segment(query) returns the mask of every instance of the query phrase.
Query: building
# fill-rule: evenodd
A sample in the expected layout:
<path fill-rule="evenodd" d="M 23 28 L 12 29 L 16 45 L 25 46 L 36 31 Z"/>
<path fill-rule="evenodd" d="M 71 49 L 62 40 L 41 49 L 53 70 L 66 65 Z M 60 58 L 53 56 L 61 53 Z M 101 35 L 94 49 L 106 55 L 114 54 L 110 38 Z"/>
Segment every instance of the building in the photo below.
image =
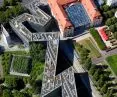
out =
<path fill-rule="evenodd" d="M 93 0 L 81 0 L 81 2 L 86 10 L 86 11 L 88 14 L 91 20 L 92 24 L 96 26 L 97 25 L 101 24 L 102 20 L 102 17 L 95 4 Z"/>
<path fill-rule="evenodd" d="M 100 6 L 104 4 L 104 0 L 97 0 L 97 1 Z"/>
<path fill-rule="evenodd" d="M 77 79 L 77 74 L 86 74 L 86 73 L 82 67 L 81 69 L 79 65 L 79 72 L 77 73 L 75 73 L 75 71 L 73 67 L 68 65 L 68 60 L 65 60 L 66 58 L 63 60 L 65 61 L 63 61 L 58 58 L 62 58 L 60 57 L 64 56 L 62 52 L 60 52 L 60 48 L 59 33 L 55 33 L 49 32 L 51 39 L 51 41 L 49 37 L 47 38 L 49 39 L 45 38 L 45 40 L 49 42 L 47 42 L 47 47 L 45 59 L 45 66 L 43 75 L 43 79 L 41 93 L 41 97 L 80 97 L 79 94 L 80 94 L 81 91 L 84 92 L 82 89 L 81 85 Z M 89 95 L 90 95 L 91 91 L 91 90 L 88 91 Z M 85 95 L 85 96 L 81 96 L 82 97 L 87 97 L 87 96 L 88 95 Z M 38 41 L 42 41 L 41 37 L 40 40 L 36 40 Z M 48 36 L 48 33 L 46 33 L 44 34 Z M 86 82 L 89 82 L 87 81 L 85 82 L 83 83 L 87 84 Z M 61 66 L 61 69 L 58 70 L 58 68 L 60 68 Z M 62 56 L 60 55 L 58 54 L 62 54 Z M 85 92 L 85 94 L 86 94 L 88 93 Z M 66 64 L 67 68 L 65 66 Z M 87 86 L 89 87 L 90 86 L 86 85 Z M 92 96 L 88 96 L 88 97 L 90 97 Z M 53 36 L 54 33 L 54 38 Z M 80 88 L 77 88 L 78 87 Z"/>
<path fill-rule="evenodd" d="M 56 19 L 58 22 L 59 27 L 61 32 L 61 35 L 64 37 L 68 36 L 73 35 L 74 28 L 73 27 L 67 16 L 67 14 L 66 14 L 64 9 L 62 5 L 68 3 L 70 3 L 76 0 L 57 0 L 59 1 L 55 0 L 48 0 L 48 3 L 50 7 L 51 11 L 53 15 Z"/>
<path fill-rule="evenodd" d="M 43 25 L 45 29 L 46 30 L 47 30 L 49 25 L 51 24 L 52 18 L 42 10 L 40 10 L 42 9 L 38 7 L 42 5 L 42 3 L 38 0 L 34 0 L 30 3 L 25 5 L 26 8 L 29 9 L 30 13 L 33 15 L 38 17 L 39 20 L 40 18 L 40 24 L 44 24 Z"/>
<path fill-rule="evenodd" d="M 48 0 L 48 3 L 50 7 L 51 11 L 53 15 L 56 19 L 58 23 L 61 33 L 62 36 L 65 37 L 69 36 L 73 36 L 74 32 L 76 28 L 86 28 L 93 24 L 93 25 L 97 25 L 101 23 L 102 21 L 102 17 L 94 3 L 93 0 L 78 0 L 80 1 L 76 0 Z"/>
<path fill-rule="evenodd" d="M 47 28 L 48 27 L 44 25 L 48 24 L 49 21 L 46 21 L 46 19 L 40 15 L 40 17 L 34 16 L 30 14 L 26 13 L 23 14 L 15 18 L 10 21 L 10 24 L 15 33 L 20 37 L 26 47 L 27 46 L 29 45 L 29 41 L 31 41 L 32 37 L 32 33 L 45 32 Z"/>
<path fill-rule="evenodd" d="M 0 7 L 3 5 L 4 1 L 5 0 L 0 0 Z"/>
<path fill-rule="evenodd" d="M 112 6 L 117 6 L 117 0 L 107 0 L 107 5 Z"/>
<path fill-rule="evenodd" d="M 2 35 L 7 47 L 10 47 L 12 42 L 11 39 L 11 38 L 8 31 L 6 30 L 8 29 L 4 29 L 6 28 L 2 25 L 1 24 L 1 29 Z"/>
<path fill-rule="evenodd" d="M 30 46 L 29 45 L 29 41 L 31 41 L 32 37 L 32 33 L 46 32 L 47 29 L 48 31 L 48 26 L 50 25 L 51 21 L 51 17 L 48 15 L 42 10 L 38 7 L 40 4 L 40 2 L 36 0 L 35 0 L 30 3 L 26 5 L 26 6 L 33 15 L 26 13 L 23 14 L 15 18 L 10 21 L 10 24 L 15 33 L 20 37 L 26 47 Z"/>

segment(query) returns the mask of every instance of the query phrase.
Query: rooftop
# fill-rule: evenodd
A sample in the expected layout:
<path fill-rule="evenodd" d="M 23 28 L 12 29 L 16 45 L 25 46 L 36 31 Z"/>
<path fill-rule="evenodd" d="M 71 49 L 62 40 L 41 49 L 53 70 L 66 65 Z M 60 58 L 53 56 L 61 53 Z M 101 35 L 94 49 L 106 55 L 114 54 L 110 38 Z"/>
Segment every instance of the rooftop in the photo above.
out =
<path fill-rule="evenodd" d="M 68 5 L 70 6 L 66 8 L 66 11 L 70 20 L 73 24 L 75 27 L 79 27 L 85 25 L 89 25 L 90 24 L 90 20 L 87 13 L 86 12 L 82 4 L 80 3 L 76 3 L 74 4 Z"/>
<path fill-rule="evenodd" d="M 38 17 L 40 24 L 44 25 L 43 26 L 47 24 L 51 19 L 51 17 L 38 7 L 42 5 L 42 3 L 38 0 L 33 0 L 32 2 L 26 5 L 25 4 L 26 8 L 28 8 L 31 13 L 37 16 L 38 16 Z"/>
<path fill-rule="evenodd" d="M 19 36 L 26 37 L 24 38 L 28 41 L 29 40 L 31 40 L 31 36 L 32 32 L 22 24 L 24 23 L 22 22 L 29 21 L 40 25 L 40 23 L 38 23 L 38 17 L 34 17 L 34 16 L 27 13 L 25 13 L 11 20 L 10 23 L 11 26 L 19 31 L 21 33 L 17 33 L 21 35 Z M 15 30 L 15 32 L 16 32 L 16 31 Z"/>

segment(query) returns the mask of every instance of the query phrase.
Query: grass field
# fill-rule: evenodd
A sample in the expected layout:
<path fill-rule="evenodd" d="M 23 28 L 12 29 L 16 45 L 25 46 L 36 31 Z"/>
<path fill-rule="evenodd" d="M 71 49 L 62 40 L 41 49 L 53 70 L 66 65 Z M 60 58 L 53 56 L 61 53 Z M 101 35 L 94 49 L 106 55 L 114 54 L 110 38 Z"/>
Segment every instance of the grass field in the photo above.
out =
<path fill-rule="evenodd" d="M 83 45 L 83 46 L 89 50 L 90 50 L 90 54 L 91 58 L 97 58 L 101 56 L 101 55 L 98 50 L 94 45 L 91 39 L 92 38 L 87 38 L 87 39 L 80 41 L 79 40 L 79 44 Z"/>
<path fill-rule="evenodd" d="M 115 55 L 107 57 L 107 59 L 106 59 L 114 73 L 117 75 L 117 55 Z"/>

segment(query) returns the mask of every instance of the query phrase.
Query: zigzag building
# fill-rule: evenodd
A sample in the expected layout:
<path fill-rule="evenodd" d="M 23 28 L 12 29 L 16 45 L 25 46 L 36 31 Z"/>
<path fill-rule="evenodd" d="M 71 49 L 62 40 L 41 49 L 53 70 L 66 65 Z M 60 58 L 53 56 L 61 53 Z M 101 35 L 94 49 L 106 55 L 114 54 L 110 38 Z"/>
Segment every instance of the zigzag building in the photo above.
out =
<path fill-rule="evenodd" d="M 82 88 L 77 77 L 77 74 L 80 74 L 80 77 L 82 74 L 86 74 L 87 76 L 87 73 L 78 62 L 78 57 L 72 55 L 72 54 L 66 52 L 68 51 L 66 47 L 66 51 L 63 53 L 67 56 L 68 56 L 68 59 L 74 59 L 70 61 L 72 61 L 75 62 L 73 63 L 79 67 L 77 73 L 73 66 L 69 65 L 67 65 L 67 68 L 63 68 L 67 63 L 69 61 L 65 61 L 67 58 L 64 58 L 64 60 L 59 61 L 61 57 L 64 56 L 62 52 L 62 56 L 61 55 L 60 48 L 62 48 L 61 44 L 63 43 L 60 39 L 60 33 L 58 32 L 46 32 L 46 30 L 43 30 L 45 24 L 46 26 L 47 24 L 51 19 L 48 15 L 40 13 L 39 9 L 37 7 L 35 8 L 37 9 L 33 8 L 35 5 L 38 6 L 39 1 L 34 1 L 30 4 L 26 6 L 30 7 L 31 12 L 35 15 L 32 15 L 25 13 L 16 18 L 12 20 L 11 20 L 10 24 L 11 26 L 19 37 L 21 38 L 26 45 L 29 45 L 29 42 L 32 41 L 46 41 L 47 43 L 47 47 L 45 59 L 45 67 L 43 75 L 43 80 L 42 84 L 41 97 L 85 97 L 85 96 L 81 96 L 80 93 Z M 90 92 L 91 94 L 91 89 L 87 90 L 90 96 L 88 97 L 91 97 Z M 86 84 L 87 80 L 83 80 L 83 85 Z M 59 65 L 63 65 L 61 69 L 59 66 Z M 43 15 L 40 17 L 38 17 L 39 14 Z M 43 17 L 47 16 L 48 18 L 46 19 Z M 58 68 L 60 69 L 59 72 L 57 72 Z M 40 29 L 39 30 L 36 28 L 40 27 Z M 36 10 L 37 11 L 32 11 L 32 10 Z M 32 25 L 32 26 L 29 26 L 29 24 Z M 42 23 L 41 25 L 41 21 L 43 21 Z M 36 27 L 34 26 L 35 24 L 36 26 Z M 86 85 L 87 87 L 89 86 L 87 85 Z M 63 45 L 65 46 L 64 43 Z M 63 62 L 65 63 L 60 63 Z M 83 92 L 82 94 L 84 95 Z M 33 28 L 31 27 L 33 26 Z M 48 27 L 47 25 L 46 27 Z M 68 55 L 66 54 L 70 54 Z M 84 91 L 83 89 L 82 91 Z M 34 3 L 34 6 L 33 5 Z M 74 58 L 71 58 L 72 57 Z M 87 97 L 87 94 L 86 96 Z"/>

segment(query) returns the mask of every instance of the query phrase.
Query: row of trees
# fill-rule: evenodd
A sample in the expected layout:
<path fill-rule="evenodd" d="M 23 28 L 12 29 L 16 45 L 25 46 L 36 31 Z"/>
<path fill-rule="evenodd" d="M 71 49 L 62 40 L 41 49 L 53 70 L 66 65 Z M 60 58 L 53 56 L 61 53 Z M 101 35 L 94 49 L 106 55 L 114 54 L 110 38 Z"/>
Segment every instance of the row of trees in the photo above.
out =
<path fill-rule="evenodd" d="M 117 18 L 115 17 L 111 17 L 110 19 L 109 17 L 105 23 L 106 25 L 110 26 L 116 23 L 117 22 Z"/>
<path fill-rule="evenodd" d="M 30 54 L 33 60 L 32 59 L 33 65 L 32 70 L 30 74 L 30 78 L 29 82 L 32 87 L 33 87 L 32 90 L 34 94 L 40 94 L 42 85 L 42 80 L 44 68 L 45 60 L 46 49 L 46 45 L 44 42 L 43 44 L 38 42 L 31 42 L 30 45 Z"/>
<path fill-rule="evenodd" d="M 104 18 L 105 19 L 103 19 L 106 25 L 109 26 L 111 32 L 112 30 L 113 33 L 116 40 L 117 38 L 117 25 L 116 21 L 117 23 L 117 18 L 115 17 L 115 13 L 117 9 L 116 7 L 108 6 L 106 4 L 106 3 L 100 7 L 100 9 Z"/>
<path fill-rule="evenodd" d="M 112 84 L 108 82 L 110 73 L 111 72 L 105 71 L 101 68 L 99 68 L 94 64 L 93 63 L 89 69 L 88 68 L 90 75 L 92 75 L 93 80 L 97 88 L 104 97 L 114 97 L 113 92 L 114 91 L 112 87 L 112 89 L 109 89 L 109 86 Z"/>
<path fill-rule="evenodd" d="M 108 89 L 109 85 L 108 81 L 110 73 L 111 72 L 105 71 L 104 70 L 104 69 L 99 67 L 94 64 L 92 64 L 91 58 L 89 56 L 90 51 L 85 48 L 81 45 L 76 43 L 75 45 L 76 49 L 78 52 L 80 56 L 80 61 L 84 68 L 88 70 L 89 74 L 91 75 L 96 86 L 98 88 L 102 95 L 104 95 L 104 97 L 114 97 L 113 94 L 113 89 Z"/>

